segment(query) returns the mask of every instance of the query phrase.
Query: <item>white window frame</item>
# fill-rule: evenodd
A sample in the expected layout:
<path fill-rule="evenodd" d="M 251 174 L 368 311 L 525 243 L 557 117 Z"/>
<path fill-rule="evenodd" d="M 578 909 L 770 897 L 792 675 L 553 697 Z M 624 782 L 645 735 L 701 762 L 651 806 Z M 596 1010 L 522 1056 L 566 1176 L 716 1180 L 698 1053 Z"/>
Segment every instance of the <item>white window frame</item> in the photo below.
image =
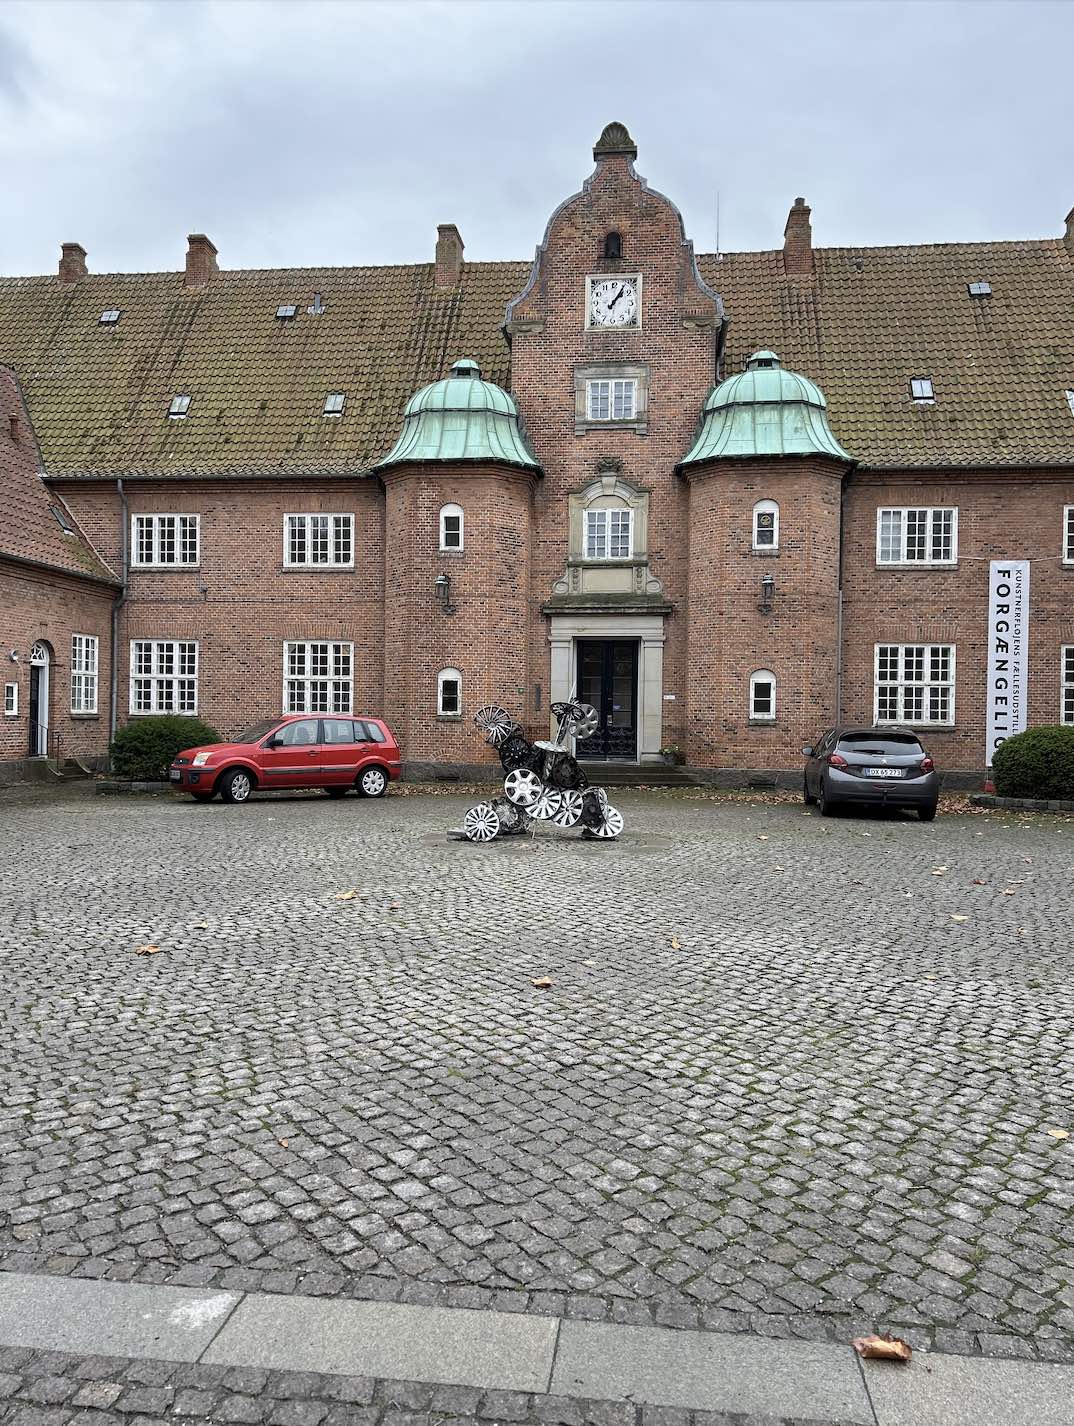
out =
<path fill-rule="evenodd" d="M 958 507 L 915 507 L 878 507 L 876 514 L 876 565 L 885 568 L 953 567 L 958 563 Z M 907 554 L 907 532 L 911 516 L 924 519 L 925 530 L 924 537 L 925 546 L 923 557 L 918 557 Z M 884 544 L 884 521 L 886 516 L 897 517 L 898 557 L 885 557 Z M 938 536 L 942 539 L 943 517 L 950 515 L 950 555 L 938 558 L 933 556 L 933 549 Z"/>
<path fill-rule="evenodd" d="M 99 656 L 99 640 L 97 636 L 74 633 L 71 638 L 70 691 L 70 710 L 73 715 L 98 714 Z"/>
<path fill-rule="evenodd" d="M 583 556 L 587 561 L 604 562 L 633 558 L 634 544 L 634 510 L 624 505 L 611 507 L 590 507 L 584 511 L 583 534 Z M 624 554 L 621 548 L 623 519 L 625 515 L 627 549 Z M 620 553 L 611 553 L 613 539 L 620 547 Z M 617 517 L 618 530 L 613 533 L 613 516 Z M 591 543 L 594 547 L 591 553 Z"/>
<path fill-rule="evenodd" d="M 177 394 L 172 397 L 167 414 L 168 419 L 175 420 L 185 419 L 188 413 L 193 398 L 188 394 Z"/>
<path fill-rule="evenodd" d="M 437 716 L 447 718 L 463 718 L 463 684 L 461 672 L 454 668 L 446 668 L 439 671 L 437 678 Z M 457 685 L 457 707 L 453 710 L 444 708 L 444 688 L 445 684 L 454 681 Z"/>
<path fill-rule="evenodd" d="M 355 535 L 355 518 L 352 512 L 294 512 L 285 514 L 283 524 L 283 562 L 286 569 L 353 569 L 355 565 L 354 545 Z M 325 522 L 325 538 L 322 542 L 329 558 L 313 559 L 309 557 L 314 548 L 314 521 Z M 292 559 L 292 522 L 302 522 L 303 541 L 306 554 L 304 559 Z M 346 529 L 349 559 L 340 559 L 336 557 L 339 546 L 341 529 Z"/>
<path fill-rule="evenodd" d="M 760 551 L 773 551 L 779 549 L 779 508 L 778 503 L 770 499 L 764 499 L 756 502 L 753 508 L 752 523 L 752 549 Z M 770 514 L 774 516 L 772 530 L 773 537 L 770 543 L 762 543 L 759 538 L 760 529 L 758 521 L 758 517 L 765 514 Z"/>
<path fill-rule="evenodd" d="M 348 641 L 316 639 L 312 640 L 288 640 L 283 643 L 282 684 L 282 710 L 284 714 L 296 713 L 311 716 L 353 716 L 354 668 L 354 644 Z M 340 696 L 345 691 L 345 706 Z"/>
<path fill-rule="evenodd" d="M 586 380 L 586 420 L 590 422 L 612 423 L 638 420 L 637 389 L 638 383 L 636 378 L 605 377 Z M 602 403 L 607 400 L 607 414 L 600 414 L 599 409 L 595 410 L 595 404 Z M 621 409 L 616 412 L 617 401 Z"/>
<path fill-rule="evenodd" d="M 776 719 L 777 680 L 773 671 L 766 669 L 759 669 L 751 672 L 749 684 L 749 718 L 751 722 L 775 723 Z M 757 684 L 764 682 L 771 684 L 771 707 L 769 712 L 758 711 L 756 704 L 756 692 Z"/>
<path fill-rule="evenodd" d="M 5 682 L 4 693 L 4 716 L 9 717 L 17 717 L 19 713 L 19 685 L 17 681 Z"/>
<path fill-rule="evenodd" d="M 167 512 L 147 514 L 133 514 L 131 518 L 131 567 L 138 569 L 192 569 L 200 567 L 200 515 L 184 512 Z M 175 559 L 169 559 L 162 556 L 164 524 L 167 520 L 173 522 L 171 533 Z M 142 526 L 148 526 L 150 559 L 142 559 Z M 192 528 L 193 533 L 194 559 L 180 558 Z"/>
<path fill-rule="evenodd" d="M 132 716 L 147 716 L 161 714 L 175 714 L 181 716 L 197 716 L 198 709 L 199 645 L 195 640 L 132 639 L 130 643 L 130 662 L 129 711 Z M 149 649 L 149 665 L 139 663 L 139 649 Z M 146 686 L 147 699 L 140 697 L 140 686 Z M 170 697 L 164 697 L 166 690 L 170 690 Z M 188 706 L 178 706 L 184 701 Z"/>
<path fill-rule="evenodd" d="M 1062 555 L 1063 563 L 1069 565 L 1074 565 L 1074 504 L 1069 504 L 1064 507 L 1063 538 L 1063 551 Z"/>
<path fill-rule="evenodd" d="M 896 644 L 885 641 L 874 644 L 874 723 L 878 726 L 953 727 L 955 722 L 956 644 Z M 881 667 L 882 651 L 895 650 L 896 666 L 895 677 L 885 677 L 881 682 Z M 893 715 L 881 716 L 881 689 L 895 689 L 896 707 Z M 940 694 L 946 691 L 946 715 L 939 717 L 928 716 L 933 692 Z M 947 678 L 933 677 L 933 659 L 947 655 Z M 923 716 L 913 716 L 913 707 L 907 712 L 911 697 L 920 689 Z M 907 676 L 907 668 L 911 654 L 920 660 L 922 677 Z"/>
<path fill-rule="evenodd" d="M 915 404 L 935 404 L 935 388 L 933 378 L 924 376 L 916 376 L 909 379 L 911 399 Z M 927 395 L 923 390 L 920 394 L 915 388 L 919 386 L 927 388 Z"/>
<path fill-rule="evenodd" d="M 1074 644 L 1060 646 L 1060 724 L 1066 726 L 1074 726 Z"/>
<path fill-rule="evenodd" d="M 456 503 L 448 503 L 441 507 L 439 514 L 439 552 L 460 552 L 464 551 L 465 529 L 465 517 L 463 507 Z M 458 544 L 448 543 L 446 524 L 447 520 L 458 517 Z"/>
<path fill-rule="evenodd" d="M 326 394 L 322 411 L 322 416 L 336 418 L 341 417 L 345 410 L 346 398 L 346 392 L 332 392 Z"/>

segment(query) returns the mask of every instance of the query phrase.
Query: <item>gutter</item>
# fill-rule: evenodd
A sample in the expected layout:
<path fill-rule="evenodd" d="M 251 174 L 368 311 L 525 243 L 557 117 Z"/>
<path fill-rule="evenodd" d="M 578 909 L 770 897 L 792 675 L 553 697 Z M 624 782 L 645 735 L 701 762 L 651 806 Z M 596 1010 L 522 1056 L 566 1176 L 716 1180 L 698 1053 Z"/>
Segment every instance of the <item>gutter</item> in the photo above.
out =
<path fill-rule="evenodd" d="M 121 585 L 114 602 L 111 614 L 110 702 L 109 723 L 109 742 L 114 741 L 117 732 L 118 674 L 117 656 L 119 641 L 119 615 L 128 598 L 129 588 L 129 539 L 130 533 L 129 508 L 122 478 L 116 480 L 116 487 L 121 507 L 121 550 L 120 563 Z"/>
<path fill-rule="evenodd" d="M 836 624 L 836 657 L 834 703 L 834 724 L 839 727 L 842 722 L 842 704 L 844 673 L 844 569 L 846 509 L 850 476 L 856 467 L 852 466 L 844 473 L 841 484 L 837 565 Z"/>

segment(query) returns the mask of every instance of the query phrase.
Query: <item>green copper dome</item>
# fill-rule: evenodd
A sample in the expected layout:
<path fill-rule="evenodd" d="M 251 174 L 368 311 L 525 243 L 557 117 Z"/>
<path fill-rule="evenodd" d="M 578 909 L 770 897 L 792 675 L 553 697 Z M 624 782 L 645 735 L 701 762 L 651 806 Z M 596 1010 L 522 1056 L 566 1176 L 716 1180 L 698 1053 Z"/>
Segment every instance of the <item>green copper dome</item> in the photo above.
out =
<path fill-rule="evenodd" d="M 512 395 L 491 382 L 483 381 L 477 363 L 467 358 L 455 362 L 450 376 L 420 389 L 408 402 L 403 415 L 403 427 L 395 446 L 374 468 L 406 462 L 435 461 L 490 461 L 540 469 L 521 431 L 517 406 Z"/>
<path fill-rule="evenodd" d="M 800 374 L 783 369 L 773 352 L 759 351 L 748 359 L 745 371 L 727 379 L 713 389 L 705 403 L 701 427 L 695 443 L 679 466 L 715 459 L 822 454 L 849 462 L 853 459 L 833 436 L 828 422 L 825 398 L 817 385 Z"/>

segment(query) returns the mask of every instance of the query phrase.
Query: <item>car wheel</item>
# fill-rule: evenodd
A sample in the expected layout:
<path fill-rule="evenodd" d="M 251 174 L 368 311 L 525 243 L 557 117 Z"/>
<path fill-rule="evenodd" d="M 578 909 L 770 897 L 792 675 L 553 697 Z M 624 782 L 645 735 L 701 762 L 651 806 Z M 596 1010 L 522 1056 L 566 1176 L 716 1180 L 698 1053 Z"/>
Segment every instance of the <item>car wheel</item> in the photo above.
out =
<path fill-rule="evenodd" d="M 826 794 L 822 783 L 817 799 L 817 803 L 821 816 L 828 817 L 835 815 L 836 805 Z"/>
<path fill-rule="evenodd" d="M 937 814 L 937 807 L 935 803 L 927 806 L 917 808 L 919 819 L 925 822 L 930 822 L 934 820 Z"/>
<path fill-rule="evenodd" d="M 193 792 L 191 795 L 195 801 L 205 803 L 209 802 L 212 798 L 214 793 L 210 791 L 206 792 Z"/>
<path fill-rule="evenodd" d="M 803 802 L 808 806 L 812 806 L 816 804 L 817 800 L 809 791 L 808 785 L 808 781 L 803 779 Z"/>
<path fill-rule="evenodd" d="M 219 788 L 222 799 L 226 802 L 234 804 L 243 803 L 247 801 L 253 789 L 253 781 L 249 773 L 238 767 L 223 776 Z"/>
<path fill-rule="evenodd" d="M 324 789 L 331 798 L 336 799 L 345 797 L 349 789 L 341 786 L 332 786 Z"/>
<path fill-rule="evenodd" d="M 369 768 L 360 774 L 357 785 L 360 796 L 374 798 L 383 796 L 387 790 L 388 784 L 387 774 L 381 768 Z"/>

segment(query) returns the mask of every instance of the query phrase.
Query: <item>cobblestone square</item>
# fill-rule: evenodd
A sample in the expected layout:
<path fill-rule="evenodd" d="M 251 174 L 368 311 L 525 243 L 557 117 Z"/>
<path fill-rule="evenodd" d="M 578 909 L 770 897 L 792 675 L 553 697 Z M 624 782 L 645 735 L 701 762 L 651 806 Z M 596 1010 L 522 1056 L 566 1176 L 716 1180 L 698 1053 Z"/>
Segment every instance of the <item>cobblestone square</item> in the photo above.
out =
<path fill-rule="evenodd" d="M 85 1276 L 558 1312 L 597 1319 L 824 1337 L 887 1323 L 946 1348 L 1068 1358 L 1074 1350 L 1074 1136 L 1072 1091 L 1074 819 L 996 814 L 941 816 L 935 824 L 870 816 L 823 819 L 797 804 L 632 792 L 618 797 L 628 831 L 616 846 L 550 836 L 476 848 L 446 841 L 468 799 L 397 792 L 380 802 L 295 796 L 239 806 L 90 796 L 83 789 L 50 797 L 5 794 L 0 831 L 3 865 L 0 1252 L 5 1267 Z"/>

